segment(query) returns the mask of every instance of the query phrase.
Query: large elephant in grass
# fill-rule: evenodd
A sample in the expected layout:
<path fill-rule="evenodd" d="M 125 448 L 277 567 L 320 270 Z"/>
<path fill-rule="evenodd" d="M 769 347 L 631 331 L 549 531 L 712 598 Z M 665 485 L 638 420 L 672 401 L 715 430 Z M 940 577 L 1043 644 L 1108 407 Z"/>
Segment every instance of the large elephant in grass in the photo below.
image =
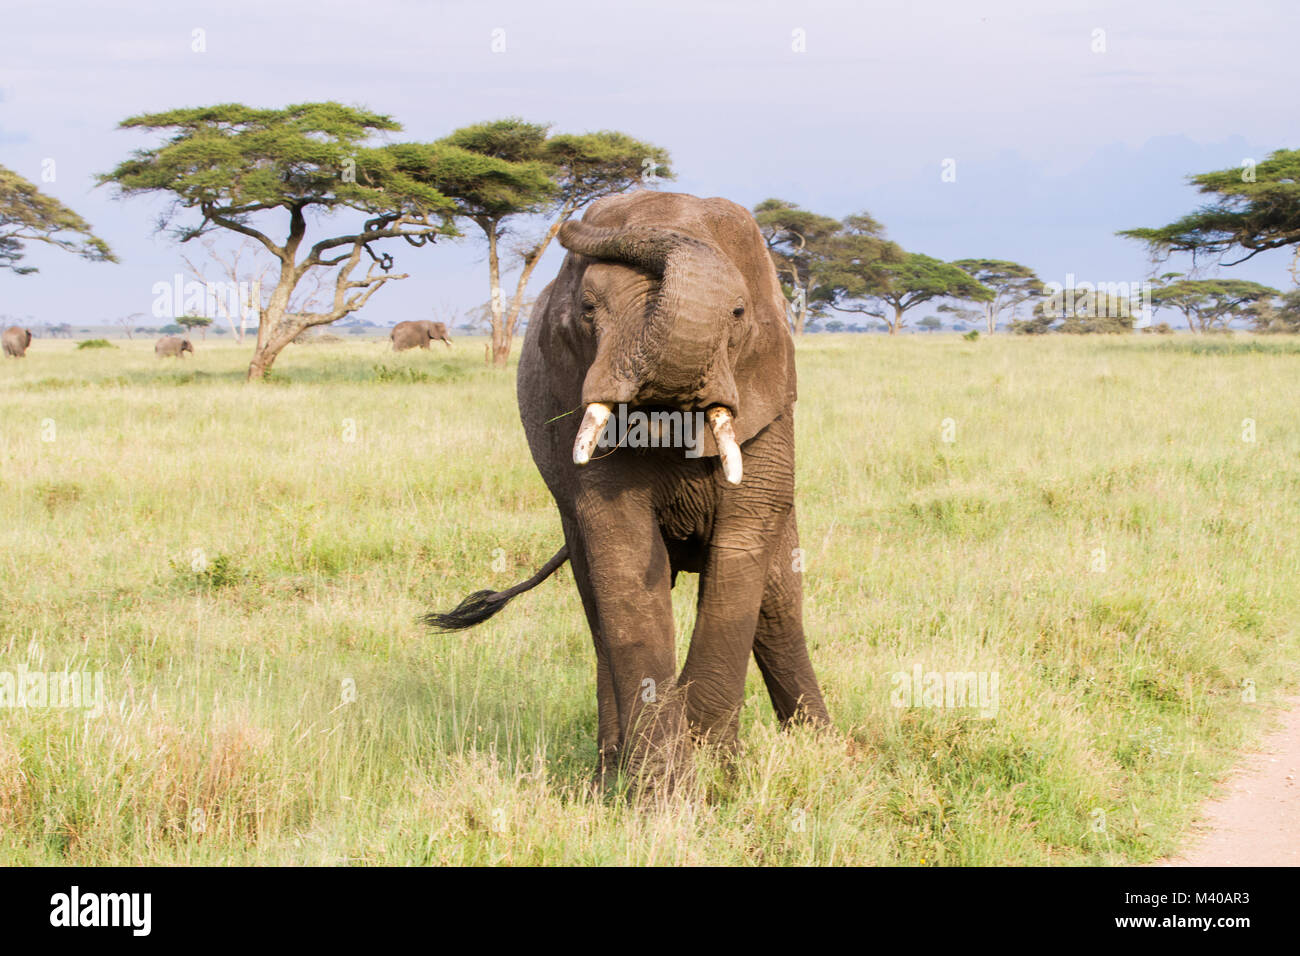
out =
<path fill-rule="evenodd" d="M 830 722 L 805 644 L 794 497 L 794 352 L 778 278 L 759 229 L 745 208 L 723 199 L 640 191 L 593 203 L 582 221 L 565 223 L 558 237 L 570 254 L 534 309 L 518 367 L 517 398 L 531 453 L 559 509 L 565 544 L 534 577 L 505 591 L 473 593 L 452 612 L 428 614 L 424 622 L 443 631 L 477 625 L 570 560 L 596 650 L 601 778 L 617 766 L 657 787 L 686 767 L 691 736 L 734 750 L 749 655 L 755 656 L 780 722 Z M 677 674 L 670 590 L 681 571 L 699 573 L 697 618 L 683 669 Z M 604 432 L 638 413 L 653 423 L 635 441 Z M 680 446 L 645 439 L 666 434 Z"/>
<path fill-rule="evenodd" d="M 5 356 L 18 357 L 25 357 L 25 352 L 30 345 L 33 337 L 30 330 L 16 326 L 12 326 L 5 329 L 0 338 Z"/>
<path fill-rule="evenodd" d="M 428 350 L 432 341 L 441 340 L 451 349 L 451 341 L 447 333 L 446 325 L 441 322 L 423 320 L 419 321 L 405 321 L 397 323 L 390 334 L 394 351 L 401 351 L 417 347 Z"/>
<path fill-rule="evenodd" d="M 156 357 L 172 357 L 183 358 L 185 352 L 194 353 L 193 346 L 188 339 L 177 336 L 167 336 L 159 339 L 155 346 Z"/>

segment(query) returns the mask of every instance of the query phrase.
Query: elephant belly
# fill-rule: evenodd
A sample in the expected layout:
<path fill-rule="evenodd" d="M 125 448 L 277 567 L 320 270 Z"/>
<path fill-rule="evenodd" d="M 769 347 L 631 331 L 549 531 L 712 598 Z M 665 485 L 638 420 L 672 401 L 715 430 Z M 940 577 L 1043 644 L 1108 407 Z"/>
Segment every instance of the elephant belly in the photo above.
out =
<path fill-rule="evenodd" d="M 716 459 L 707 459 L 702 462 L 682 462 L 681 467 L 689 474 L 677 476 L 678 480 L 670 483 L 672 492 L 657 503 L 657 516 L 670 561 L 674 582 L 677 572 L 701 573 L 707 557 L 717 503 L 717 487 L 711 470 L 705 462 L 714 463 Z"/>

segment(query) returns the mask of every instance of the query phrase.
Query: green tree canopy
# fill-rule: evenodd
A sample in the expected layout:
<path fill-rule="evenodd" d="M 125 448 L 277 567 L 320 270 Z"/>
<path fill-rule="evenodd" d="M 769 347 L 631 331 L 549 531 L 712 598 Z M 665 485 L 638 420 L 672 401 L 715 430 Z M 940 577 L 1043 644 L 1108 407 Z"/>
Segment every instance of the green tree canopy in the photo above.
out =
<path fill-rule="evenodd" d="M 329 323 L 361 308 L 376 290 L 406 274 L 389 274 L 390 258 L 380 260 L 369 244 L 400 237 L 416 247 L 455 231 L 450 219 L 455 207 L 428 176 L 429 167 L 482 161 L 445 145 L 407 143 L 374 147 L 365 144 L 377 134 L 400 131 L 400 125 L 388 116 L 327 101 L 267 110 L 234 104 L 172 110 L 127 118 L 119 126 L 167 134 L 163 144 L 138 150 L 98 181 L 116 186 L 119 195 L 163 194 L 171 199 L 158 224 L 183 242 L 220 228 L 254 238 L 279 262 L 279 278 L 260 317 L 257 348 L 249 370 L 249 379 L 262 378 L 281 349 L 306 328 Z M 289 313 L 290 295 L 306 274 L 317 267 L 335 271 L 334 296 L 321 312 Z M 362 223 L 320 239 L 304 250 L 309 224 L 349 212 Z M 276 215 L 287 218 L 281 240 L 272 239 L 267 220 Z M 351 277 L 365 251 L 372 261 L 364 278 Z"/>
<path fill-rule="evenodd" d="M 1009 310 L 1013 316 L 1020 305 L 1045 294 L 1042 281 L 1029 266 L 1005 260 L 979 259 L 965 259 L 955 261 L 951 264 L 966 272 L 993 292 L 993 297 L 984 302 L 984 315 L 988 334 L 995 334 L 999 318 L 1003 312 Z"/>
<path fill-rule="evenodd" d="M 1272 333 L 1295 334 L 1300 333 L 1300 288 L 1285 292 L 1278 300 L 1261 299 L 1251 307 L 1250 316 L 1254 331 L 1261 333 Z"/>
<path fill-rule="evenodd" d="M 176 324 L 182 327 L 188 332 L 198 329 L 205 340 L 207 328 L 213 324 L 213 318 L 198 315 L 186 315 L 176 319 Z"/>
<path fill-rule="evenodd" d="M 552 135 L 548 124 L 530 123 L 516 116 L 460 128 L 440 142 L 474 154 L 509 164 L 505 179 L 492 185 L 478 178 L 438 184 L 456 205 L 456 215 L 473 221 L 482 231 L 488 243 L 490 325 L 492 340 L 489 356 L 495 366 L 505 367 L 526 299 L 526 287 L 534 269 L 566 220 L 597 199 L 673 178 L 668 151 L 617 131 Z M 501 289 L 501 242 L 519 221 L 541 215 L 548 222 L 540 238 L 524 242 L 519 252 L 522 267 L 513 295 L 507 304 Z"/>
<path fill-rule="evenodd" d="M 1151 302 L 1155 309 L 1174 309 L 1182 313 L 1191 329 L 1196 332 L 1205 333 L 1218 327 L 1225 328 L 1234 318 L 1253 317 L 1256 313 L 1255 306 L 1262 301 L 1268 301 L 1280 294 L 1277 290 L 1259 283 L 1243 280 L 1221 279 L 1183 279 L 1158 285 L 1151 292 Z"/>
<path fill-rule="evenodd" d="M 833 308 L 842 311 L 857 311 L 884 319 L 889 327 L 890 334 L 897 334 L 905 325 L 905 314 L 912 308 L 935 299 L 950 298 L 976 302 L 989 301 L 995 294 L 959 267 L 919 253 L 903 253 L 900 259 L 892 253 L 874 261 L 862 261 L 850 256 L 837 255 L 823 270 L 823 282 Z M 892 309 L 892 315 L 885 313 L 884 305 Z"/>
<path fill-rule="evenodd" d="M 90 225 L 76 213 L 55 199 L 44 194 L 32 183 L 8 168 L 0 166 L 0 269 L 9 269 L 19 275 L 35 273 L 38 268 L 18 265 L 25 255 L 25 243 L 35 241 L 54 246 L 91 261 L 118 261 L 107 244 L 92 233 Z"/>
<path fill-rule="evenodd" d="M 1031 318 L 1014 320 L 1010 325 L 1010 331 L 1017 334 L 1043 334 L 1053 332 L 1072 334 L 1118 334 L 1132 332 L 1136 317 L 1132 299 L 1103 290 L 1083 291 L 1071 296 L 1053 296 L 1040 299 L 1035 306 Z"/>
<path fill-rule="evenodd" d="M 1254 166 L 1237 167 L 1190 176 L 1189 181 L 1202 193 L 1215 198 L 1194 212 L 1162 227 L 1126 229 L 1117 234 L 1145 242 L 1153 256 L 1166 258 L 1173 253 L 1190 253 L 1194 260 L 1204 255 L 1222 257 L 1235 251 L 1246 253 L 1227 265 L 1237 264 L 1267 250 L 1300 244 L 1300 149 L 1274 151 L 1267 159 Z"/>
<path fill-rule="evenodd" d="M 770 198 L 755 206 L 753 212 L 767 245 L 785 292 L 789 298 L 792 329 L 796 335 L 802 334 L 807 324 L 818 280 L 815 267 L 829 252 L 828 243 L 843 227 L 838 220 L 800 208 L 797 204 L 782 199 Z M 860 218 L 860 227 L 879 239 L 884 229 L 864 214 Z"/>

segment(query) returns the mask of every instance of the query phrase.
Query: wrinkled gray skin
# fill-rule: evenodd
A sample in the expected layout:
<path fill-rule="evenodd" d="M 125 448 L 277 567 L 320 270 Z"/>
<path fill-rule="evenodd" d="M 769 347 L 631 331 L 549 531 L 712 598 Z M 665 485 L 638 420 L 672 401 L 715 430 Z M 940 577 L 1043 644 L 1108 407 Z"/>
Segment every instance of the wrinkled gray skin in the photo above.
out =
<path fill-rule="evenodd" d="M 176 336 L 168 336 L 159 340 L 155 346 L 155 352 L 157 357 L 183 357 L 184 352 L 195 353 L 191 343 L 188 339 Z"/>
<path fill-rule="evenodd" d="M 569 558 L 597 653 L 600 777 L 617 766 L 669 787 L 686 763 L 689 736 L 734 750 L 749 655 L 754 654 L 781 724 L 804 720 L 824 725 L 830 721 L 806 648 L 795 550 L 799 545 L 794 508 L 794 353 L 779 282 L 757 225 L 746 209 L 722 199 L 641 191 L 593 203 L 581 223 L 567 222 L 558 235 L 570 254 L 534 309 L 520 358 L 517 385 L 518 403 L 531 452 L 560 512 L 566 545 L 534 578 L 504 592 L 478 592 L 449 614 L 429 614 L 427 623 L 447 629 L 467 627 L 495 613 L 512 597 L 540 581 Z M 592 401 L 695 411 L 721 404 L 731 411 L 744 458 L 741 484 L 725 483 L 713 436 L 705 429 L 705 458 L 685 458 L 682 449 L 598 449 L 587 466 L 575 466 L 572 449 L 584 409 Z M 679 571 L 699 573 L 698 614 L 684 668 L 677 674 L 670 590 Z"/>
<path fill-rule="evenodd" d="M 5 329 L 0 338 L 5 356 L 24 358 L 26 350 L 30 345 L 33 337 L 31 331 L 14 325 Z"/>
<path fill-rule="evenodd" d="M 420 321 L 405 321 L 396 324 L 390 334 L 394 351 L 401 351 L 417 347 L 429 350 L 431 341 L 442 340 L 450 350 L 451 342 L 444 323 L 426 320 Z"/>

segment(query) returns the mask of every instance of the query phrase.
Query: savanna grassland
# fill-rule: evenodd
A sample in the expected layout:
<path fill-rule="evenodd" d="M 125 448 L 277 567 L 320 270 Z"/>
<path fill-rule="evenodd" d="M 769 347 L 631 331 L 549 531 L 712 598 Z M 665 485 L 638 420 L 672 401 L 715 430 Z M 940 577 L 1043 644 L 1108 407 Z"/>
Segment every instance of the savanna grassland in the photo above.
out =
<path fill-rule="evenodd" d="M 560 544 L 559 522 L 528 455 L 515 407 L 513 375 L 483 369 L 481 343 L 397 356 L 377 342 L 289 347 L 266 385 L 244 386 L 245 351 L 202 342 L 194 359 L 157 361 L 150 341 L 77 352 L 72 343 L 37 340 L 25 360 L 0 363 L 0 671 L 101 671 L 107 707 L 96 719 L 66 708 L 0 708 L 0 863 L 609 864 L 1072 864 L 1152 861 L 1176 848 L 1196 807 L 1296 684 L 1300 654 L 1300 342 L 1276 338 L 849 336 L 813 335 L 799 343 L 799 502 L 809 643 L 837 730 L 780 734 L 754 666 L 741 725 L 746 751 L 730 771 L 703 762 L 698 787 L 647 808 L 586 791 L 595 756 L 594 652 L 567 568 L 477 630 L 429 635 L 415 619 L 483 587 L 505 587 L 532 573 Z M 996 716 L 961 707 L 894 706 L 894 672 L 997 672 Z M 691 630 L 692 578 L 675 590 L 680 648 Z"/>

